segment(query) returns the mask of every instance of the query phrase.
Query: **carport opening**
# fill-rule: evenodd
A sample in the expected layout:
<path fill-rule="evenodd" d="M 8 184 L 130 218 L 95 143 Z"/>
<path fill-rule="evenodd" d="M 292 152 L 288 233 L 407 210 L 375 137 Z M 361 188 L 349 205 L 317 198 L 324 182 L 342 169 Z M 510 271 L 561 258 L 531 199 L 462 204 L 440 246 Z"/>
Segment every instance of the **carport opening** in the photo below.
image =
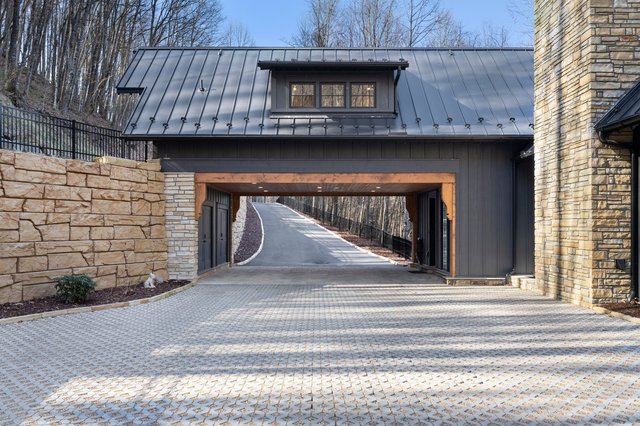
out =
<path fill-rule="evenodd" d="M 250 174 L 196 173 L 196 208 L 200 231 L 198 247 L 199 271 L 204 272 L 219 265 L 233 264 L 232 225 L 236 217 L 242 196 L 256 201 L 277 202 L 324 223 L 374 241 L 408 258 L 413 263 L 437 270 L 446 275 L 455 276 L 455 175 L 447 173 L 365 174 L 314 175 L 310 174 Z M 265 229 L 265 241 L 277 237 Z M 286 259 L 286 242 L 282 254 Z M 292 247 L 301 251 L 306 248 Z"/>

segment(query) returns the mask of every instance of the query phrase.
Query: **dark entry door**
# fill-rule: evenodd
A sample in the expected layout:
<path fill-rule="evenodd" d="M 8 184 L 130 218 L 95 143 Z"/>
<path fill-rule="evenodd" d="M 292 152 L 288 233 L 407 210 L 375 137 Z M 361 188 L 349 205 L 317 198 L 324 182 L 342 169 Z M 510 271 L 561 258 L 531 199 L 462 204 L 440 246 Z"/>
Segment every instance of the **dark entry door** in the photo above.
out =
<path fill-rule="evenodd" d="M 212 254 L 214 236 L 213 223 L 213 207 L 209 205 L 202 205 L 202 213 L 200 221 L 200 245 L 199 268 L 200 271 L 204 271 L 213 267 L 213 252 Z"/>
<path fill-rule="evenodd" d="M 216 266 L 226 263 L 228 260 L 228 209 L 226 205 L 217 204 L 216 241 Z"/>

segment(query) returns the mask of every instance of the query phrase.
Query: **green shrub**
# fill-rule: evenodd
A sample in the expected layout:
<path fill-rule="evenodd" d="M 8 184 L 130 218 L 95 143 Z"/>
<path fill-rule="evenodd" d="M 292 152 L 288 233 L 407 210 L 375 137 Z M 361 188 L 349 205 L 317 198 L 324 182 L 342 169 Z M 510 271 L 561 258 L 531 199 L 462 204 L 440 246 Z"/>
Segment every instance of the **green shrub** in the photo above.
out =
<path fill-rule="evenodd" d="M 83 274 L 78 275 L 67 275 L 55 278 L 56 283 L 55 287 L 58 295 L 65 303 L 73 303 L 85 301 L 90 293 L 95 289 L 96 283 L 91 278 Z"/>

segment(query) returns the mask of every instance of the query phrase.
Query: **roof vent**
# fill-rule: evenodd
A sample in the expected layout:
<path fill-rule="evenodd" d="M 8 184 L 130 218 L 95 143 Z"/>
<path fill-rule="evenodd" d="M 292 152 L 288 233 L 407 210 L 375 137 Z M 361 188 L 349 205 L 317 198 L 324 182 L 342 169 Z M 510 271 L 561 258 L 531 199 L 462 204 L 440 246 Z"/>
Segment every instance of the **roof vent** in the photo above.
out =
<path fill-rule="evenodd" d="M 416 117 L 416 122 L 419 123 L 420 123 L 421 119 L 420 117 Z"/>
<path fill-rule="evenodd" d="M 516 119 L 515 117 L 510 117 L 510 122 L 515 123 Z"/>
<path fill-rule="evenodd" d="M 200 83 L 199 91 L 201 92 L 204 92 L 206 90 L 204 86 L 203 80 L 201 78 Z"/>
<path fill-rule="evenodd" d="M 155 121 L 155 117 L 151 116 L 150 118 L 149 116 L 149 120 L 153 123 Z"/>
<path fill-rule="evenodd" d="M 132 130 L 133 129 L 137 128 L 136 127 L 136 123 L 131 123 Z"/>
<path fill-rule="evenodd" d="M 351 61 L 353 62 L 357 62 L 357 58 L 352 58 Z"/>
<path fill-rule="evenodd" d="M 439 124 L 435 123 L 434 122 L 433 126 L 436 130 L 437 129 L 439 128 Z"/>
<path fill-rule="evenodd" d="M 478 117 L 478 121 L 481 123 L 485 122 L 484 121 L 484 118 L 482 117 Z"/>
<path fill-rule="evenodd" d="M 449 53 L 449 55 L 452 56 L 454 55 L 453 49 L 452 51 L 450 48 Z"/>
<path fill-rule="evenodd" d="M 449 124 L 451 124 L 453 120 L 453 118 L 451 117 L 447 117 L 447 120 Z"/>
<path fill-rule="evenodd" d="M 199 123 L 195 123 L 194 125 L 196 128 L 200 128 L 201 127 L 201 123 L 197 122 Z"/>
<path fill-rule="evenodd" d="M 388 62 L 388 58 L 384 58 L 383 57 L 382 62 Z"/>
<path fill-rule="evenodd" d="M 503 124 L 502 123 L 498 123 L 497 126 L 498 128 L 502 129 L 503 128 Z"/>
<path fill-rule="evenodd" d="M 187 118 L 183 116 L 183 117 L 180 118 L 183 123 L 185 123 L 187 120 Z"/>
<path fill-rule="evenodd" d="M 357 129 L 359 128 L 359 125 L 358 124 L 354 124 L 354 128 Z"/>
<path fill-rule="evenodd" d="M 218 121 L 218 117 L 217 116 L 213 116 L 215 117 L 212 117 L 213 121 L 216 122 Z"/>
<path fill-rule="evenodd" d="M 471 125 L 469 123 L 465 123 L 465 128 L 470 129 Z"/>
<path fill-rule="evenodd" d="M 406 60 L 405 59 L 401 57 L 400 59 L 399 57 L 399 61 L 402 62 L 406 62 Z"/>
<path fill-rule="evenodd" d="M 166 129 L 167 127 L 168 129 L 169 124 L 166 122 L 161 125 Z"/>
<path fill-rule="evenodd" d="M 221 48 L 218 53 L 218 56 L 222 56 L 223 52 Z"/>
<path fill-rule="evenodd" d="M 225 125 L 227 125 L 227 127 L 231 128 L 232 127 L 232 123 L 230 122 L 229 122 Z"/>
<path fill-rule="evenodd" d="M 370 62 L 374 62 L 374 59 L 373 58 L 369 58 L 368 61 Z"/>
<path fill-rule="evenodd" d="M 245 116 L 244 119 L 245 122 L 248 122 L 249 121 L 249 117 L 247 116 Z"/>

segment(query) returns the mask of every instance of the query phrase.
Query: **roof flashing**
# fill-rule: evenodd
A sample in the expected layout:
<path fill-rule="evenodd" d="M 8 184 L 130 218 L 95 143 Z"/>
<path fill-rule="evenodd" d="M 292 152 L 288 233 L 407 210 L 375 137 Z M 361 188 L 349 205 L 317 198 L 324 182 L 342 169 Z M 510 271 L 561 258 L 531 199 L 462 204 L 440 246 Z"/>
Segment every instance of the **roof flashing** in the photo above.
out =
<path fill-rule="evenodd" d="M 385 70 L 405 69 L 409 67 L 409 63 L 405 60 L 391 61 L 387 60 L 377 61 L 374 60 L 360 61 L 354 59 L 347 61 L 336 60 L 332 61 L 322 60 L 323 61 L 299 60 L 292 59 L 288 61 L 280 60 L 262 60 L 258 61 L 258 67 L 262 70 L 290 70 L 295 69 L 308 70 L 315 69 L 355 70 L 372 69 Z"/>

